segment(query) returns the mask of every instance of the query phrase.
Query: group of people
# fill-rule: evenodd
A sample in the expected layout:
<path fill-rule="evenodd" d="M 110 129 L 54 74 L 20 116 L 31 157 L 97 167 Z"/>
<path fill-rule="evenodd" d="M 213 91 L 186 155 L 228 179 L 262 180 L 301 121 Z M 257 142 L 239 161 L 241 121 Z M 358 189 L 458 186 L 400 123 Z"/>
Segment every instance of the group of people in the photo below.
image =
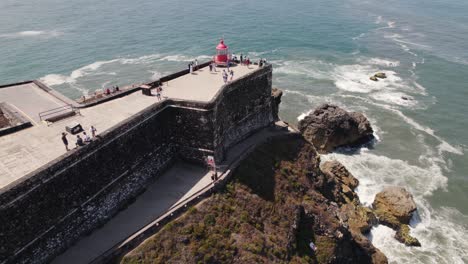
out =
<path fill-rule="evenodd" d="M 228 82 L 228 78 L 230 75 L 230 81 L 232 81 L 234 76 L 234 71 L 232 69 L 228 68 L 227 71 L 224 69 L 223 70 L 222 76 L 225 84 L 226 83 Z"/>
<path fill-rule="evenodd" d="M 216 65 L 214 61 L 213 61 L 209 64 L 209 68 L 210 72 L 217 72 L 216 67 Z"/>
<path fill-rule="evenodd" d="M 267 62 L 266 59 L 259 59 L 258 65 L 259 67 L 263 67 Z"/>
<path fill-rule="evenodd" d="M 91 126 L 89 130 L 91 136 L 89 136 L 84 130 L 81 137 L 79 133 L 76 137 L 75 147 L 78 147 L 83 146 L 88 143 L 92 141 L 96 136 L 97 129 L 93 126 Z M 61 138 L 64 145 L 65 145 L 66 151 L 69 151 L 68 143 L 67 134 L 66 132 L 62 132 L 62 136 Z"/>
<path fill-rule="evenodd" d="M 111 95 L 109 94 L 114 93 L 120 91 L 120 88 L 117 86 L 113 86 L 111 90 L 111 88 L 106 88 L 105 93 L 107 95 Z"/>
<path fill-rule="evenodd" d="M 249 66 L 251 63 L 250 58 L 245 56 L 244 57 L 242 53 L 240 56 L 240 64 L 243 65 Z"/>
<path fill-rule="evenodd" d="M 189 63 L 188 66 L 189 73 L 193 74 L 194 70 L 197 68 L 198 68 L 198 61 L 196 58 L 195 60 Z M 194 68 L 195 66 L 195 69 Z"/>

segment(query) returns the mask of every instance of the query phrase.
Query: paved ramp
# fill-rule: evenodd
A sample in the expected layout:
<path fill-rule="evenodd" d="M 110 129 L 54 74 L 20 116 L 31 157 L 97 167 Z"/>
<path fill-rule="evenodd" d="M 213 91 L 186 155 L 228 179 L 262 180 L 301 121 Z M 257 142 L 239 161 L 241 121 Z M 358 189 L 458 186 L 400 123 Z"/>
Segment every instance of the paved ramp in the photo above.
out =
<path fill-rule="evenodd" d="M 38 124 L 41 122 L 39 118 L 39 113 L 45 111 L 56 108 L 66 106 L 67 104 L 49 93 L 38 87 L 33 81 L 29 83 L 21 84 L 0 88 L 0 101 L 9 103 L 25 116 L 32 121 L 33 124 Z"/>
<path fill-rule="evenodd" d="M 76 244 L 54 260 L 53 263 L 74 264 L 79 264 L 88 263 L 123 239 L 129 236 L 140 228 L 168 210 L 179 201 L 187 197 L 196 192 L 211 182 L 209 171 L 200 167 L 183 163 L 177 163 L 153 183 L 147 187 L 147 191 L 138 197 L 136 201 L 123 211 L 120 212 L 101 228 L 95 231 L 89 236 L 82 239 Z"/>

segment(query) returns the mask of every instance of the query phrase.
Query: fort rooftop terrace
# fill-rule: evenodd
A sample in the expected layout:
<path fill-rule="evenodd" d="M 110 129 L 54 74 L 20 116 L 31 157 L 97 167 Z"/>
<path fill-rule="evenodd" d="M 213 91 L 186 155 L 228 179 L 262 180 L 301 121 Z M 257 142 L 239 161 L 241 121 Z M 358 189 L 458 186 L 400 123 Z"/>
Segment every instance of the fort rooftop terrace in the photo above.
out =
<path fill-rule="evenodd" d="M 3 188 L 26 175 L 59 158 L 66 153 L 65 148 L 61 140 L 61 133 L 65 131 L 65 126 L 74 122 L 79 122 L 87 133 L 91 125 L 95 126 L 99 133 L 109 129 L 146 108 L 159 102 L 155 96 L 146 96 L 138 91 L 123 97 L 90 107 L 80 109 L 80 114 L 48 125 L 38 120 L 38 113 L 45 110 L 43 103 L 52 102 L 52 106 L 58 106 L 70 103 L 66 99 L 58 100 L 56 91 L 50 94 L 38 90 L 30 85 L 8 86 L 8 96 L 1 93 L 6 93 L 6 88 L 0 88 L 0 103 L 4 101 L 15 106 L 33 122 L 34 126 L 11 134 L 0 137 L 0 189 Z M 186 74 L 163 84 L 163 98 L 205 102 L 212 100 L 224 85 L 222 74 L 223 68 L 217 68 L 217 72 L 210 72 L 208 66 L 196 71 L 192 74 Z M 256 70 L 257 66 L 253 65 L 249 67 L 240 65 L 232 68 L 234 72 L 234 80 L 244 76 Z M 40 102 L 31 99 L 30 96 L 24 97 L 26 89 L 30 89 L 31 94 L 39 94 Z M 68 134 L 69 148 L 73 149 L 76 137 Z"/>

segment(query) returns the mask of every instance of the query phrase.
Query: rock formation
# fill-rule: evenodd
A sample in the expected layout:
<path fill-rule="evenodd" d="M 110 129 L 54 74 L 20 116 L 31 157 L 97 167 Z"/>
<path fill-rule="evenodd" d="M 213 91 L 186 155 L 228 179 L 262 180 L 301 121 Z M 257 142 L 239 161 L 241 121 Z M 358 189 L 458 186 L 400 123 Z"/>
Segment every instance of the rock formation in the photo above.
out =
<path fill-rule="evenodd" d="M 386 74 L 383 72 L 378 72 L 380 73 L 376 73 L 374 76 L 378 78 L 385 79 L 383 78 L 387 78 Z"/>
<path fill-rule="evenodd" d="M 388 187 L 376 195 L 373 205 L 376 214 L 379 220 L 379 222 L 392 228 L 397 231 L 395 238 L 406 245 L 411 246 L 421 246 L 420 242 L 409 234 L 409 222 L 417 208 L 412 196 L 407 190 L 401 187 Z"/>
<path fill-rule="evenodd" d="M 338 217 L 343 224 L 347 227 L 354 241 L 370 255 L 373 263 L 387 263 L 387 259 L 384 254 L 374 247 L 370 241 L 363 235 L 370 231 L 371 227 L 377 224 L 377 220 L 372 210 L 361 205 L 358 197 L 354 190 L 358 186 L 359 182 L 342 164 L 336 161 L 327 161 L 321 165 L 321 170 L 327 179 L 328 191 L 324 190 L 321 191 L 332 195 L 330 195 L 329 199 L 333 200 L 338 204 L 339 210 Z"/>
<path fill-rule="evenodd" d="M 298 127 L 304 137 L 312 143 L 320 153 L 327 153 L 332 151 L 337 147 L 348 145 L 355 145 L 363 143 L 373 138 L 373 130 L 368 120 L 362 113 L 352 112 L 348 112 L 337 106 L 328 104 L 325 104 L 320 106 L 302 120 L 299 123 Z"/>

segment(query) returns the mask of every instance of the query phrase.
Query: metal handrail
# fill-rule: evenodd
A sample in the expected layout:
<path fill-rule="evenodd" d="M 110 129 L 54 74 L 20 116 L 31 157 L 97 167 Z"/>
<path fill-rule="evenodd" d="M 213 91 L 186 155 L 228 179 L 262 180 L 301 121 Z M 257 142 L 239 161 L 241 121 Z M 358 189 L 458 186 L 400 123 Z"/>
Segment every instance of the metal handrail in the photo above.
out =
<path fill-rule="evenodd" d="M 39 118 L 42 122 L 44 119 L 44 117 L 52 115 L 58 113 L 68 110 L 75 111 L 75 107 L 71 104 L 68 104 L 63 106 L 55 108 L 45 111 L 39 113 Z"/>

